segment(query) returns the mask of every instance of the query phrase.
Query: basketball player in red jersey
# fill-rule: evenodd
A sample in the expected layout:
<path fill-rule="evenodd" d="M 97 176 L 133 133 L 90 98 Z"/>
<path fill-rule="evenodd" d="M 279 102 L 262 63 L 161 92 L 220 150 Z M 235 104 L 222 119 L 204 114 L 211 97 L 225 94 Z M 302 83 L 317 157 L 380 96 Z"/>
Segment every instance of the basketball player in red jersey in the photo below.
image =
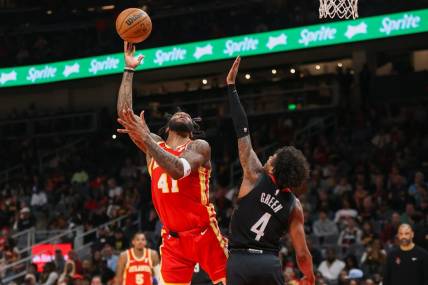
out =
<path fill-rule="evenodd" d="M 124 128 L 117 131 L 121 133 L 127 133 L 136 145 L 146 154 L 148 169 L 152 179 L 152 192 L 153 202 L 163 225 L 161 253 L 161 274 L 164 284 L 179 285 L 190 284 L 195 265 L 198 262 L 215 284 L 226 284 L 227 241 L 221 234 L 217 224 L 216 216 L 213 205 L 209 203 L 209 183 L 211 168 L 211 163 L 210 159 L 211 151 L 209 144 L 203 140 L 193 140 L 193 133 L 198 127 L 190 115 L 184 112 L 177 112 L 169 120 L 165 130 L 167 134 L 166 141 L 151 132 L 145 122 L 143 111 L 139 117 L 132 112 L 132 81 L 134 69 L 141 63 L 142 57 L 134 58 L 135 46 L 125 43 L 125 70 L 118 96 L 117 109 L 119 117 L 118 121 Z"/>
<path fill-rule="evenodd" d="M 157 252 L 146 247 L 146 239 L 143 233 L 138 232 L 133 236 L 132 243 L 133 247 L 121 253 L 116 270 L 115 285 L 151 285 L 153 276 L 154 275 L 159 278 L 158 266 L 159 264 L 159 257 Z"/>

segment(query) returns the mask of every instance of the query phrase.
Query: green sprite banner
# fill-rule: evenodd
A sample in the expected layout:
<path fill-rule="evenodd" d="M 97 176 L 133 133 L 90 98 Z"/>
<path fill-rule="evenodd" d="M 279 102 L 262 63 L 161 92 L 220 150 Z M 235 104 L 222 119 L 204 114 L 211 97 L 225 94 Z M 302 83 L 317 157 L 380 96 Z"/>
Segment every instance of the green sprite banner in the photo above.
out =
<path fill-rule="evenodd" d="M 428 31 L 428 9 L 426 9 L 360 19 L 323 24 L 233 37 L 149 49 L 138 51 L 137 55 L 144 54 L 145 58 L 138 70 L 145 70 L 211 61 L 232 58 L 238 55 L 248 56 L 265 54 L 332 45 L 368 40 L 385 38 Z M 122 72 L 124 65 L 122 52 L 108 55 L 30 66 L 15 67 L 0 69 L 0 87 L 6 87 L 39 84 L 73 79 L 94 77 Z"/>

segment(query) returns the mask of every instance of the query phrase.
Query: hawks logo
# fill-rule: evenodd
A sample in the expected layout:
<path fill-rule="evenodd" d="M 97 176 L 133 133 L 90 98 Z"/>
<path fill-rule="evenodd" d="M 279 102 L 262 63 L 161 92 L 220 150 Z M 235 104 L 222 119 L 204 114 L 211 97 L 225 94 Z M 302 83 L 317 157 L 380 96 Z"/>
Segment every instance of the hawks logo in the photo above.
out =
<path fill-rule="evenodd" d="M 398 266 L 401 262 L 401 261 L 400 257 L 396 257 L 396 260 L 395 261 Z"/>

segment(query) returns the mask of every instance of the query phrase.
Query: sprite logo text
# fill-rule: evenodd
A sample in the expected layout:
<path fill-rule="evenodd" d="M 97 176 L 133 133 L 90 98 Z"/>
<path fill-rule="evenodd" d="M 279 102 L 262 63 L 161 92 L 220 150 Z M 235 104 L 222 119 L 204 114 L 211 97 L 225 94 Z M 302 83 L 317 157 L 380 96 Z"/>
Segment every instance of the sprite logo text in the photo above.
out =
<path fill-rule="evenodd" d="M 258 48 L 259 40 L 257 39 L 252 38 L 248 37 L 246 37 L 241 41 L 236 41 L 230 40 L 226 41 L 225 45 L 226 47 L 224 51 L 223 52 L 228 55 L 231 56 L 236 53 L 247 51 L 255 50 Z"/>
<path fill-rule="evenodd" d="M 386 33 L 388 36 L 391 32 L 395 31 L 406 30 L 416 28 L 418 28 L 420 24 L 421 18 L 418 16 L 416 16 L 405 14 L 404 15 L 401 19 L 393 20 L 388 17 L 384 18 L 382 22 L 382 27 L 380 30 L 380 32 Z"/>
<path fill-rule="evenodd" d="M 38 80 L 43 79 L 55 78 L 57 70 L 57 68 L 53 67 L 45 66 L 44 68 L 39 70 L 33 67 L 29 69 L 26 79 L 34 83 L 34 82 Z"/>
<path fill-rule="evenodd" d="M 319 30 L 313 31 L 307 30 L 309 29 L 303 29 L 300 35 L 299 43 L 304 45 L 307 46 L 313 42 L 318 42 L 323 41 L 334 40 L 336 35 L 337 30 L 335 28 L 331 28 L 322 26 Z"/>

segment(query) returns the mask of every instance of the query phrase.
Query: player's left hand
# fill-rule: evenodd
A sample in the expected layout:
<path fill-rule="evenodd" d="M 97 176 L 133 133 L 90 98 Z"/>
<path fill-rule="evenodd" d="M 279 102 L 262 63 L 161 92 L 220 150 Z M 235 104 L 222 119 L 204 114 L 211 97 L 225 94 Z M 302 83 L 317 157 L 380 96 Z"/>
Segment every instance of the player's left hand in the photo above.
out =
<path fill-rule="evenodd" d="M 235 84 L 236 78 L 238 72 L 241 59 L 239 55 L 235 60 L 227 76 L 226 81 L 228 85 L 230 85 Z"/>
<path fill-rule="evenodd" d="M 134 140 L 138 141 L 143 140 L 142 142 L 150 136 L 150 131 L 145 121 L 144 116 L 144 111 L 141 112 L 140 116 L 135 115 L 132 110 L 128 108 L 129 109 L 122 110 L 123 118 L 118 118 L 118 122 L 125 128 L 119 129 L 116 130 L 120 133 L 126 133 Z"/>

